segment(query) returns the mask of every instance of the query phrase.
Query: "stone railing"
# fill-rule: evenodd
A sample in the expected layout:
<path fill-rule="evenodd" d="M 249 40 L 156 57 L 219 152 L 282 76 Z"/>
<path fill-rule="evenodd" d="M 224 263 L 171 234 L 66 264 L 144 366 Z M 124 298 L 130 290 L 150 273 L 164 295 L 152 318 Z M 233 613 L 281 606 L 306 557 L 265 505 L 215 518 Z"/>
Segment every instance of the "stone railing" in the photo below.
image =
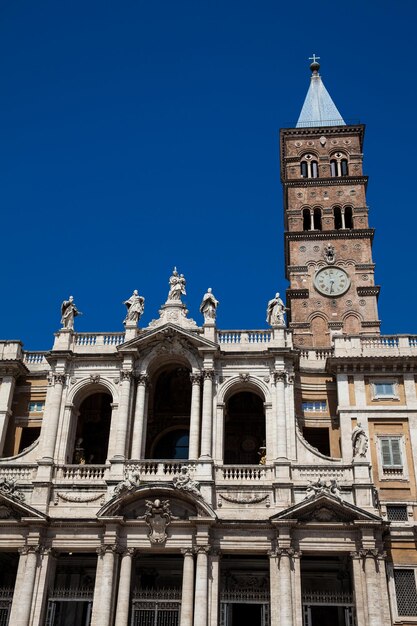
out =
<path fill-rule="evenodd" d="M 333 355 L 333 348 L 311 348 L 310 349 L 304 348 L 300 350 L 300 368 L 313 370 L 315 369 L 319 370 L 324 368 L 327 358 Z"/>
<path fill-rule="evenodd" d="M 114 348 L 123 343 L 125 339 L 125 333 L 77 333 L 74 337 L 74 342 L 75 350 L 77 351 L 84 348 Z"/>
<path fill-rule="evenodd" d="M 340 483 L 345 483 L 352 484 L 353 480 L 353 469 L 351 465 L 341 465 L 337 466 L 333 465 L 309 465 L 298 465 L 292 466 L 292 479 L 296 482 L 305 484 L 306 483 L 313 482 L 321 478 L 326 481 L 333 479 L 337 480 Z"/>
<path fill-rule="evenodd" d="M 334 357 L 359 356 L 363 357 L 382 356 L 417 356 L 417 336 L 411 335 L 390 335 L 382 336 L 362 337 L 357 336 L 349 337 L 334 337 Z"/>
<path fill-rule="evenodd" d="M 72 482 L 89 482 L 104 481 L 108 471 L 109 467 L 105 465 L 95 465 L 81 464 L 79 465 L 64 465 L 56 467 L 55 475 L 55 479 L 59 481 Z"/>
<path fill-rule="evenodd" d="M 242 482 L 244 483 L 249 482 L 272 481 L 273 475 L 272 467 L 261 465 L 224 465 L 215 467 L 215 474 L 216 482 Z"/>
<path fill-rule="evenodd" d="M 18 465 L 14 464 L 4 464 L 0 463 L 0 478 L 6 478 L 14 480 L 19 483 L 22 482 L 31 482 L 35 477 L 37 468 L 37 464 L 22 464 Z"/>
<path fill-rule="evenodd" d="M 185 465 L 192 470 L 195 470 L 196 464 L 187 460 L 181 461 L 156 461 L 148 460 L 150 461 L 132 462 L 127 462 L 125 468 L 127 474 L 132 473 L 139 473 L 140 479 L 146 481 L 146 480 L 161 479 L 170 480 L 181 472 L 181 468 Z"/>
<path fill-rule="evenodd" d="M 35 352 L 25 351 L 24 353 L 24 357 L 23 359 L 24 363 L 31 365 L 36 365 L 41 364 L 46 365 L 47 363 L 45 356 L 48 353 L 44 352 Z"/>
<path fill-rule="evenodd" d="M 272 330 L 255 330 L 251 331 L 235 330 L 226 330 L 224 331 L 218 331 L 217 335 L 219 344 L 221 345 L 252 344 L 263 344 L 271 342 L 272 334 Z"/>

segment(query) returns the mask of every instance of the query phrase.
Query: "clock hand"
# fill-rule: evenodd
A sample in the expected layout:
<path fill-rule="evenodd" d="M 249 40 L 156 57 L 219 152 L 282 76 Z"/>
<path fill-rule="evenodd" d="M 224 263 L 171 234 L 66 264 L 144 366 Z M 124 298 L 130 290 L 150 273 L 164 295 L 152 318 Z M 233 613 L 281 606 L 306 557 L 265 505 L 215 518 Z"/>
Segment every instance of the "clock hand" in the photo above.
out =
<path fill-rule="evenodd" d="M 330 283 L 330 289 L 329 293 L 332 293 L 333 292 L 333 288 L 334 280 L 331 280 Z"/>

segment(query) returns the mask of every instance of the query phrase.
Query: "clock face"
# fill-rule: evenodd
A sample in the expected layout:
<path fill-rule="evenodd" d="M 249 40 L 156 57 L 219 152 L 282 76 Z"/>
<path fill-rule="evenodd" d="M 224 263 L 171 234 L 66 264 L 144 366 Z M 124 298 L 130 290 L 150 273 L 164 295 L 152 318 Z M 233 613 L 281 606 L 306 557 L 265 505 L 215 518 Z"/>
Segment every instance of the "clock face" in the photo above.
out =
<path fill-rule="evenodd" d="M 340 268 L 331 266 L 327 266 L 319 270 L 316 274 L 314 280 L 314 287 L 323 295 L 332 297 L 335 296 L 339 296 L 345 293 L 350 288 L 350 280 L 346 272 Z"/>

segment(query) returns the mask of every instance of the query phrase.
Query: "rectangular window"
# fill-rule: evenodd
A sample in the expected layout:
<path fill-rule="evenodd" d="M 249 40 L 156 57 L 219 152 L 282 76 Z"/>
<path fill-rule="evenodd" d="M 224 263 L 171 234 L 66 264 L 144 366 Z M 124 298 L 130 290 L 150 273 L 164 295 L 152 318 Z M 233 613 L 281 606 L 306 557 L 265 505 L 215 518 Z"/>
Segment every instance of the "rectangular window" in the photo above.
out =
<path fill-rule="evenodd" d="M 38 401 L 30 401 L 28 407 L 29 412 L 43 412 L 44 408 L 44 402 Z"/>
<path fill-rule="evenodd" d="M 398 615 L 401 616 L 417 616 L 417 590 L 416 586 L 415 573 L 413 569 L 394 569 L 394 577 Z"/>
<path fill-rule="evenodd" d="M 387 518 L 389 521 L 400 522 L 408 522 L 407 505 L 387 505 L 386 509 L 387 511 Z"/>
<path fill-rule="evenodd" d="M 401 437 L 380 437 L 381 454 L 382 462 L 383 467 L 392 468 L 402 468 L 403 466 L 401 447 L 402 442 Z"/>
<path fill-rule="evenodd" d="M 327 407 L 327 405 L 326 401 L 307 401 L 302 403 L 302 407 L 303 411 L 312 412 L 322 412 L 326 411 Z"/>
<path fill-rule="evenodd" d="M 382 382 L 373 382 L 374 390 L 374 394 L 375 398 L 397 398 L 396 387 L 396 382 L 384 381 Z"/>

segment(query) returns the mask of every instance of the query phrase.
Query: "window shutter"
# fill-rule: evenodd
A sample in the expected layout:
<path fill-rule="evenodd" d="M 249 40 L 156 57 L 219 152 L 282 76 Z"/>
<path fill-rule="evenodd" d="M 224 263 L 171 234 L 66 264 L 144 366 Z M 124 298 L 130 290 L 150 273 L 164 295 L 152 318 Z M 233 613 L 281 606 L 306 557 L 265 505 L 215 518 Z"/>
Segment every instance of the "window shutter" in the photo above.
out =
<path fill-rule="evenodd" d="M 392 439 L 391 441 L 392 457 L 392 462 L 394 466 L 402 466 L 402 460 L 401 451 L 400 440 L 398 439 Z"/>
<path fill-rule="evenodd" d="M 386 439 L 381 439 L 381 446 L 382 462 L 383 466 L 391 466 L 392 464 L 391 455 L 390 440 Z"/>

